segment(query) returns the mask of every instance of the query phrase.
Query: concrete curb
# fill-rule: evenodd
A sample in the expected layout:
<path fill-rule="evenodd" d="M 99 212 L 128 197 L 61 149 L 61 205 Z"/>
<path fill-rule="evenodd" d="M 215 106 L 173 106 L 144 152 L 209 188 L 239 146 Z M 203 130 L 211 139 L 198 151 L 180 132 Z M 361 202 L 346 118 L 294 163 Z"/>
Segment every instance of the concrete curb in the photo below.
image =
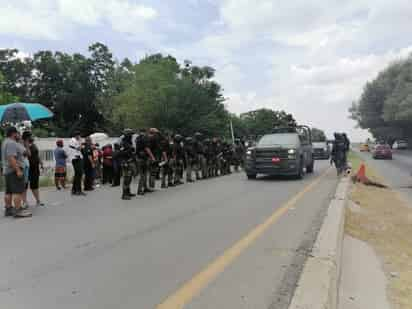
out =
<path fill-rule="evenodd" d="M 338 297 L 338 286 L 340 275 L 342 250 L 344 233 L 344 226 L 345 210 L 350 184 L 350 177 L 344 177 L 339 183 L 334 198 L 330 203 L 328 211 L 309 258 L 306 262 L 290 305 L 288 309 L 336 309 Z"/>

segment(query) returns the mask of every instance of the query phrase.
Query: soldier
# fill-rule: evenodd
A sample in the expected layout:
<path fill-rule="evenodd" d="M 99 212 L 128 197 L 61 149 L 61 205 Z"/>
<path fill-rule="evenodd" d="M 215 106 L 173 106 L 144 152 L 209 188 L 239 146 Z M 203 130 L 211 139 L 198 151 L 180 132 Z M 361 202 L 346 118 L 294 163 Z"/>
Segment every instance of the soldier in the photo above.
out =
<path fill-rule="evenodd" d="M 137 163 L 139 176 L 138 191 L 138 195 L 143 195 L 146 193 L 154 192 L 148 188 L 147 183 L 147 176 L 149 168 L 149 161 L 153 161 L 155 160 L 150 148 L 149 149 L 149 144 L 148 137 L 145 130 L 141 129 L 138 136 L 137 136 L 135 141 L 136 153 Z"/>
<path fill-rule="evenodd" d="M 184 146 L 185 161 L 186 169 L 186 182 L 191 183 L 193 182 L 192 176 L 192 172 L 193 168 L 196 168 L 197 155 L 195 150 L 194 147 L 194 142 L 192 137 L 188 137 L 185 139 Z"/>
<path fill-rule="evenodd" d="M 200 173 L 202 174 L 202 179 L 205 179 L 207 173 L 206 168 L 206 164 L 205 151 L 204 146 L 202 142 L 202 137 L 203 137 L 201 133 L 197 132 L 194 136 L 194 148 L 196 155 L 196 169 L 195 167 L 196 180 L 201 180 Z"/>
<path fill-rule="evenodd" d="M 160 139 L 161 153 L 162 151 L 161 158 L 162 161 L 160 165 L 162 169 L 161 184 L 161 188 L 173 187 L 174 185 L 173 178 L 174 174 L 175 162 L 174 151 L 173 153 L 174 144 L 173 140 L 168 136 L 161 136 Z M 167 186 L 166 183 L 166 177 L 167 179 Z"/>
<path fill-rule="evenodd" d="M 231 173 L 231 163 L 233 155 L 233 153 L 232 148 L 230 144 L 226 142 L 223 142 L 222 147 L 222 155 L 223 159 L 222 164 L 222 170 L 224 175 L 232 174 Z"/>
<path fill-rule="evenodd" d="M 234 152 L 234 167 L 236 172 L 240 171 L 239 170 L 239 166 L 243 166 L 242 162 L 245 152 L 245 150 L 242 143 L 240 139 L 235 139 Z"/>
<path fill-rule="evenodd" d="M 185 153 L 183 141 L 183 137 L 179 134 L 174 135 L 174 146 L 173 151 L 175 159 L 175 175 L 174 184 L 176 185 L 180 185 L 184 183 L 182 181 L 183 177 L 184 165 L 185 157 Z"/>
<path fill-rule="evenodd" d="M 150 189 L 154 189 L 155 187 L 157 176 L 159 172 L 159 163 L 162 162 L 163 156 L 163 154 L 160 143 L 161 139 L 161 135 L 158 129 L 154 128 L 150 128 L 149 131 L 148 137 L 149 147 L 153 155 L 149 163 L 149 187 Z"/>
<path fill-rule="evenodd" d="M 132 180 L 134 168 L 134 151 L 132 139 L 133 133 L 132 129 L 124 129 L 123 136 L 121 140 L 120 149 L 121 167 L 122 165 L 123 176 L 122 199 L 125 200 L 129 200 L 136 195 L 131 193 L 130 186 Z"/>
<path fill-rule="evenodd" d="M 345 163 L 346 153 L 346 146 L 347 146 L 344 138 L 341 134 L 337 133 L 334 133 L 335 140 L 333 142 L 331 164 L 334 163 L 337 170 L 338 177 L 340 175 L 341 175 L 346 167 L 346 161 Z"/>
<path fill-rule="evenodd" d="M 204 171 L 205 169 L 205 174 L 203 175 L 202 175 L 204 179 L 210 178 L 212 176 L 212 172 L 213 156 L 211 145 L 211 142 L 209 138 L 206 138 L 203 142 L 204 152 L 205 162 L 205 166 Z M 202 173 L 203 174 L 203 170 Z"/>

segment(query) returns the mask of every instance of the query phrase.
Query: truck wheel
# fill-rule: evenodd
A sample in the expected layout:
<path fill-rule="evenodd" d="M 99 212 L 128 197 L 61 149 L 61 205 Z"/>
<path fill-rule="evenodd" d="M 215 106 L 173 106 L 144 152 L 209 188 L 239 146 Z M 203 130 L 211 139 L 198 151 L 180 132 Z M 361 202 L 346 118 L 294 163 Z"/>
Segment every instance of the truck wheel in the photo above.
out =
<path fill-rule="evenodd" d="M 257 176 L 256 174 L 247 174 L 248 181 L 249 180 L 255 180 Z"/>
<path fill-rule="evenodd" d="M 315 163 L 313 159 L 311 163 L 306 169 L 306 172 L 309 173 L 313 173 L 314 171 L 314 165 Z"/>

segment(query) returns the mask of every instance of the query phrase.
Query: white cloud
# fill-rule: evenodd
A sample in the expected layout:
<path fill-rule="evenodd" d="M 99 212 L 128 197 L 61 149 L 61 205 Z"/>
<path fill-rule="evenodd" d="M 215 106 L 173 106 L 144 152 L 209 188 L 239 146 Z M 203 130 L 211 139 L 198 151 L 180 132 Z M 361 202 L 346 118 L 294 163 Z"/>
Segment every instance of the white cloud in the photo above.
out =
<path fill-rule="evenodd" d="M 147 30 L 145 24 L 149 21 L 157 17 L 157 11 L 151 7 L 138 4 L 129 0 L 107 0 L 103 2 L 98 0 L 26 0 L 22 0 L 13 2 L 6 0 L 0 0 L 0 33 L 32 39 L 36 39 L 57 40 L 62 39 L 68 34 L 76 31 L 76 26 L 99 26 L 105 23 L 109 24 L 114 31 L 131 35 L 137 35 L 143 33 Z"/>

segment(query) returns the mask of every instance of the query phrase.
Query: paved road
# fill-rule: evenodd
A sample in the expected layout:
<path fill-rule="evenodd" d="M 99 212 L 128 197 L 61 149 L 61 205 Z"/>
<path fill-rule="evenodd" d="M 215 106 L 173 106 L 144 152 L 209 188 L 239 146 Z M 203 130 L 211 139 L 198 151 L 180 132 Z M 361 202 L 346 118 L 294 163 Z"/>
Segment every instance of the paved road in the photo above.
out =
<path fill-rule="evenodd" d="M 370 153 L 362 153 L 356 150 L 359 156 L 362 158 L 382 176 L 386 183 L 399 192 L 408 200 L 412 208 L 412 151 L 406 150 L 394 150 L 393 160 L 374 160 Z"/>
<path fill-rule="evenodd" d="M 7 218 L 0 218 L 0 307 L 10 309 L 117 308 L 237 308 L 274 308 L 279 309 L 286 308 L 308 252 L 314 241 L 328 203 L 335 190 L 337 182 L 334 171 L 328 169 L 327 162 L 319 162 L 314 175 L 309 175 L 302 181 L 264 178 L 248 182 L 242 173 L 159 192 L 128 202 L 120 201 L 118 189 L 107 188 L 97 190 L 85 198 L 72 197 L 66 192 L 49 191 L 46 195 L 48 207 L 35 210 L 34 218 L 17 221 Z"/>

